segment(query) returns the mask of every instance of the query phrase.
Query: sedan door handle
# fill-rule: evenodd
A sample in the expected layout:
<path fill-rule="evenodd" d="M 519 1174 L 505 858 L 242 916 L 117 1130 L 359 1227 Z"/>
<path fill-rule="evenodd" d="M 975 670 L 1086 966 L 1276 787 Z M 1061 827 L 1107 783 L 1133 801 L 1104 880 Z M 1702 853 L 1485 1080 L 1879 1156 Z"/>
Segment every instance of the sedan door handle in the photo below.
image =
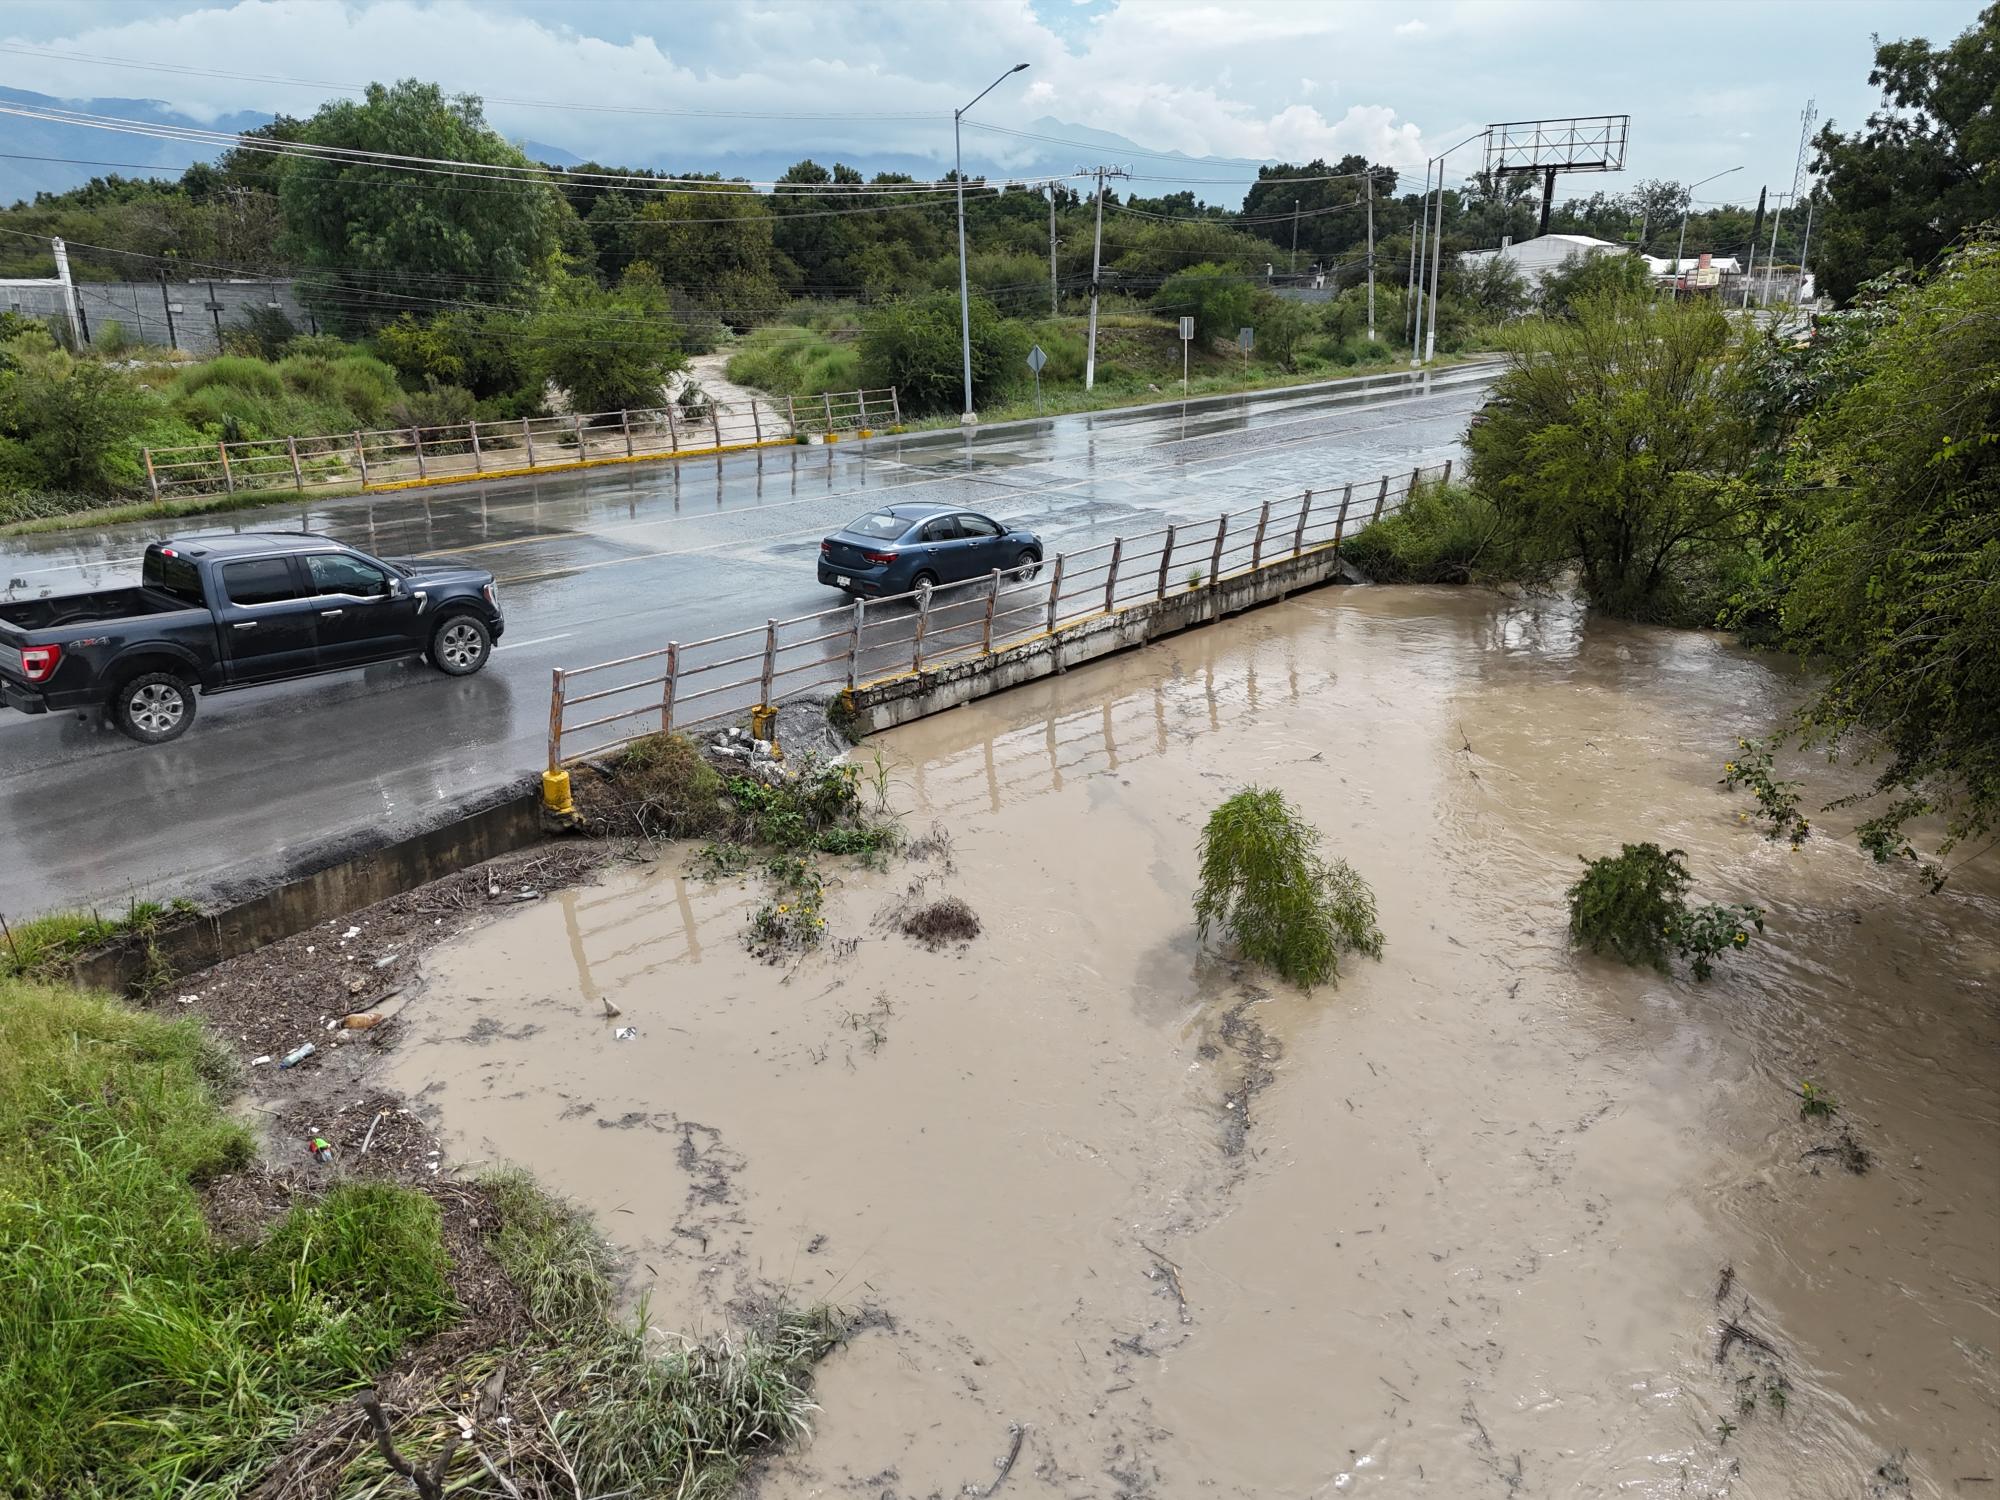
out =
<path fill-rule="evenodd" d="M 253 620 L 249 621 L 241 621 L 232 623 L 232 628 L 236 630 L 243 630 L 255 628 L 259 622 Z"/>
<path fill-rule="evenodd" d="M 336 617 L 343 614 L 345 610 L 338 608 L 320 611 L 320 617 L 325 618 Z"/>

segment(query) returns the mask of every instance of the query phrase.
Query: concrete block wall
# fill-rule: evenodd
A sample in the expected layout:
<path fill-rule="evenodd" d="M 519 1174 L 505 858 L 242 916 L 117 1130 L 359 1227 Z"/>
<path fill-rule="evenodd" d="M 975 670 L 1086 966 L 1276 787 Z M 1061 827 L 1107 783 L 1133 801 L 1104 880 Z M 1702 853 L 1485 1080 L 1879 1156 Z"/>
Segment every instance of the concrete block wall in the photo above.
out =
<path fill-rule="evenodd" d="M 302 332 L 314 331 L 313 318 L 298 301 L 290 280 L 190 282 L 169 280 L 163 288 L 160 282 L 82 282 L 75 284 L 91 345 L 98 345 L 110 323 L 120 324 L 129 342 L 179 348 L 203 357 L 220 353 L 219 332 L 242 327 L 249 313 L 275 305 Z M 61 287 L 0 285 L 0 308 L 36 318 L 64 317 Z"/>

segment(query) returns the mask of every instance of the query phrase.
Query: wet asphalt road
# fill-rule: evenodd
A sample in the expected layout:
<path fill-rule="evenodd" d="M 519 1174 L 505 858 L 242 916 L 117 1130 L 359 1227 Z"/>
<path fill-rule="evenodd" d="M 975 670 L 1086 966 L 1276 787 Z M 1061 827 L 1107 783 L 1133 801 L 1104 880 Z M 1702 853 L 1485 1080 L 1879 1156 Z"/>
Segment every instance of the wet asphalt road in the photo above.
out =
<path fill-rule="evenodd" d="M 0 914 L 23 915 L 64 906 L 120 907 L 133 896 L 219 898 L 293 867 L 333 840 L 375 830 L 399 837 L 448 816 L 460 803 L 538 768 L 544 759 L 550 673 L 841 603 L 814 578 L 819 537 L 886 498 L 958 504 L 1039 530 L 1050 554 L 1295 493 L 1454 458 L 1489 372 L 1443 371 L 1427 394 L 1382 393 L 1359 382 L 1308 392 L 1101 414 L 820 447 L 768 449 L 706 461 L 632 466 L 284 507 L 182 523 L 179 532 L 309 528 L 385 556 L 453 553 L 490 568 L 499 578 L 508 631 L 488 670 L 460 681 L 411 662 L 203 698 L 195 727 L 167 747 L 137 747 L 93 716 L 26 716 L 0 709 Z M 159 523 L 0 540 L 0 599 L 128 584 Z"/>

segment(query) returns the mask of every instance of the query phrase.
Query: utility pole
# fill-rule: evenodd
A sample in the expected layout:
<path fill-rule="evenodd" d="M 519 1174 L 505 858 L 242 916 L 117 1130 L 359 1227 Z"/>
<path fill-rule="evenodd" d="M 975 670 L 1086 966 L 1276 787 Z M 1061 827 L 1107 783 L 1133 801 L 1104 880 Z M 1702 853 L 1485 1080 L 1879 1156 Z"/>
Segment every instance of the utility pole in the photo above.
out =
<path fill-rule="evenodd" d="M 1421 289 L 1416 272 L 1422 258 L 1422 240 L 1427 221 L 1431 163 L 1427 162 L 1425 187 L 1419 199 L 1418 213 L 1413 220 L 1411 228 L 1411 254 L 1405 306 L 1406 314 L 1406 336 L 1410 342 L 1412 367 L 1419 363 L 1417 347 L 1418 336 L 1421 329 Z"/>
<path fill-rule="evenodd" d="M 1688 199 L 1684 204 L 1680 223 L 1674 269 L 1677 285 L 1684 272 L 1685 231 L 1693 200 L 1692 193 L 1707 183 L 1742 169 L 1741 163 L 1698 181 L 1687 188 Z"/>
<path fill-rule="evenodd" d="M 1800 288 L 1803 289 L 1804 280 L 1808 273 L 1807 264 L 1807 255 L 1809 250 L 1815 202 L 1808 198 L 1808 215 L 1805 233 L 1800 253 Z"/>
<path fill-rule="evenodd" d="M 1052 183 L 1049 189 L 1049 252 L 1051 295 L 1051 316 L 1059 315 L 1059 301 L 1057 269 L 1056 205 L 1057 186 Z"/>
<path fill-rule="evenodd" d="M 75 290 L 71 277 L 65 242 L 60 238 L 53 238 L 51 243 L 65 312 L 77 352 L 84 352 L 86 335 L 81 324 Z"/>
<path fill-rule="evenodd" d="M 1751 292 L 1751 281 L 1754 274 L 1755 253 L 1766 211 L 1768 188 L 1762 186 L 1754 219 L 1745 269 L 1742 306 L 1748 309 Z"/>
<path fill-rule="evenodd" d="M 164 270 L 160 270 L 158 277 L 171 349 L 178 349 L 177 338 L 172 303 Z"/>
<path fill-rule="evenodd" d="M 1294 204 L 1294 219 L 1292 227 L 1292 233 L 1290 259 L 1288 274 L 1295 277 L 1296 268 L 1297 245 L 1299 222 L 1299 200 L 1295 197 Z"/>
<path fill-rule="evenodd" d="M 1425 340 L 1424 362 L 1428 364 L 1435 352 L 1437 311 L 1442 249 L 1442 226 L 1445 186 L 1444 160 L 1441 156 L 1436 193 L 1437 203 L 1435 228 L 1431 240 L 1432 261 L 1428 311 L 1428 329 Z"/>
<path fill-rule="evenodd" d="M 1096 182 L 1095 193 L 1096 205 L 1088 329 L 1085 386 L 1087 392 L 1094 388 L 1094 380 L 1100 289 L 1102 225 L 1103 219 L 1104 182 L 1107 176 L 1125 177 L 1130 174 L 1120 169 L 1100 166 L 1095 169 Z"/>
<path fill-rule="evenodd" d="M 1367 256 L 1366 263 L 1368 282 L 1368 339 L 1372 343 L 1376 341 L 1375 298 L 1375 262 L 1373 196 L 1372 191 L 1373 169 L 1370 165 L 1364 177 L 1367 199 Z"/>
<path fill-rule="evenodd" d="M 1809 99 L 1801 117 L 1801 132 L 1795 166 L 1794 184 L 1788 199 L 1794 206 L 1802 194 L 1806 173 L 1806 153 L 1812 125 L 1816 117 L 1816 100 Z M 1775 267 L 1778 228 L 1785 204 L 1782 200 L 1774 217 L 1771 247 L 1767 262 L 1764 302 L 1769 305 L 1772 277 Z M 1802 275 L 1804 269 L 1802 255 L 1800 269 Z"/>

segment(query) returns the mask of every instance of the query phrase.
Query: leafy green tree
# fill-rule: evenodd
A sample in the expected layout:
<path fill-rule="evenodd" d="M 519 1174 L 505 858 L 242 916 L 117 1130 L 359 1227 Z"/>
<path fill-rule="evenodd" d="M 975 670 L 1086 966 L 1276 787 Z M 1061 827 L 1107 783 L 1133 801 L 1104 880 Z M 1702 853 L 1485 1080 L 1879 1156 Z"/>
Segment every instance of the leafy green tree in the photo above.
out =
<path fill-rule="evenodd" d="M 1832 204 L 1813 240 L 1812 264 L 1827 292 L 1843 302 L 1864 282 L 1892 268 L 1927 266 L 1967 227 L 2000 216 L 2000 30 L 2000 4 L 1988 4 L 1965 32 L 1945 48 L 1917 38 L 1878 44 L 1869 83 L 1883 92 L 1883 106 L 1869 117 L 1865 130 L 1843 135 L 1830 120 L 1815 139 L 1816 165 Z"/>
<path fill-rule="evenodd" d="M 1442 289 L 1443 295 L 1460 301 L 1477 317 L 1486 321 L 1499 321 L 1519 314 L 1530 306 L 1532 295 L 1526 279 L 1508 259 L 1499 255 L 1491 255 L 1468 264 L 1461 260 L 1453 265 Z"/>
<path fill-rule="evenodd" d="M 1581 304 L 1595 300 L 1643 300 L 1654 295 L 1648 266 L 1635 255 L 1618 252 L 1604 252 L 1590 255 L 1571 254 L 1560 267 L 1543 274 L 1535 290 L 1535 298 L 1541 310 L 1552 317 L 1573 317 Z"/>
<path fill-rule="evenodd" d="M 694 306 L 713 310 L 733 326 L 743 328 L 763 320 L 787 300 L 786 286 L 796 279 L 797 269 L 776 248 L 772 208 L 764 196 L 741 184 L 720 182 L 683 191 L 649 196 L 629 230 L 625 243 L 632 258 L 650 263 L 670 287 Z"/>
<path fill-rule="evenodd" d="M 483 180 L 475 192 L 456 179 L 415 174 L 361 158 L 286 157 L 278 184 L 288 246 L 307 271 L 303 292 L 324 322 L 339 328 L 374 325 L 415 302 L 423 309 L 452 302 L 489 303 L 526 300 L 548 282 L 558 269 L 565 202 L 542 180 Z M 492 167 L 527 167 L 527 159 L 487 126 L 476 96 L 446 97 L 436 85 L 406 80 L 389 87 L 372 84 L 363 99 L 327 103 L 300 129 L 300 139 L 320 147 L 465 161 Z"/>
<path fill-rule="evenodd" d="M 1154 309 L 1167 317 L 1193 316 L 1196 340 L 1206 342 L 1225 337 L 1234 337 L 1240 328 L 1251 323 L 1259 290 L 1254 282 L 1240 273 L 1216 264 L 1194 265 L 1164 281 L 1151 301 Z"/>
<path fill-rule="evenodd" d="M 1710 304 L 1630 303 L 1600 297 L 1575 304 L 1570 320 L 1536 319 L 1514 323 L 1499 336 L 1507 364 L 1486 410 L 1467 434 L 1475 483 L 1519 532 L 1523 547 L 1573 562 L 1591 602 L 1615 615 L 1648 620 L 1698 619 L 1704 571 L 1737 563 L 1755 529 L 1761 505 L 1747 480 L 1757 449 L 1757 420 L 1750 408 L 1742 343 L 1723 314 Z"/>
<path fill-rule="evenodd" d="M 1807 740 L 1849 746 L 1880 763 L 1876 789 L 1892 797 L 1886 811 L 1862 826 L 1863 843 L 1879 858 L 1914 857 L 1906 825 L 1927 813 L 1945 819 L 1939 854 L 2000 827 L 2000 384 L 2000 233 L 1990 226 L 1924 281 L 1862 289 L 1872 313 L 1859 338 L 1843 341 L 1838 370 L 1823 377 L 1824 398 L 1808 413 L 1791 443 L 1788 469 L 1793 539 L 1780 564 L 1785 642 L 1827 662 L 1833 671 L 1799 720 Z"/>
<path fill-rule="evenodd" d="M 865 317 L 860 341 L 864 378 L 870 386 L 896 385 L 905 412 L 925 413 L 959 410 L 963 400 L 960 312 L 956 293 L 940 291 L 910 301 L 877 308 Z M 1021 324 L 1002 318 L 988 298 L 974 295 L 969 304 L 974 399 L 981 404 L 1018 379 L 1030 342 Z"/>
<path fill-rule="evenodd" d="M 654 407 L 663 401 L 662 385 L 669 375 L 684 367 L 677 326 L 656 281 L 629 273 L 625 290 L 609 294 L 583 280 L 567 284 L 530 318 L 525 333 L 527 369 L 536 383 L 551 382 L 568 393 L 572 411 L 588 415 L 635 407 Z"/>
<path fill-rule="evenodd" d="M 1298 356 L 1305 341 L 1313 331 L 1316 320 L 1313 309 L 1298 301 L 1263 292 L 1254 299 L 1248 323 L 1254 329 L 1256 353 L 1289 371 L 1296 369 Z"/>
<path fill-rule="evenodd" d="M 33 328 L 0 347 L 0 486 L 17 490 L 56 490 L 107 496 L 134 487 L 139 479 L 139 437 L 158 405 L 124 373 L 58 349 L 46 331 Z"/>

